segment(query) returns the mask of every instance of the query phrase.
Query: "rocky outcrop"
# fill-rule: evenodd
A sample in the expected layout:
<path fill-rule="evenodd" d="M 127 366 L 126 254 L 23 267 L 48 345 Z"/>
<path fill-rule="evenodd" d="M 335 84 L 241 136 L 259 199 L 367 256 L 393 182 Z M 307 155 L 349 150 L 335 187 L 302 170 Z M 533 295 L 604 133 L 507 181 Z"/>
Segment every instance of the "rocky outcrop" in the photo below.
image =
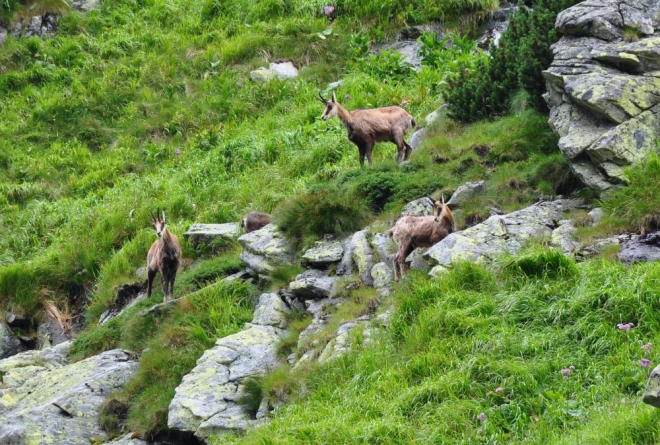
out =
<path fill-rule="evenodd" d="M 5 323 L 0 322 L 0 359 L 3 359 L 24 351 L 27 349 L 22 343 L 19 338 L 15 336 L 9 327 L 4 324 Z"/>
<path fill-rule="evenodd" d="M 38 445 L 55 444 L 86 445 L 106 439 L 106 434 L 98 425 L 99 409 L 109 394 L 125 385 L 136 370 L 138 364 L 133 354 L 123 350 L 108 351 L 73 364 L 68 363 L 69 341 L 55 347 L 39 351 L 28 351 L 0 361 L 0 444 L 23 445 Z"/>
<path fill-rule="evenodd" d="M 630 239 L 623 242 L 620 252 L 618 254 L 618 259 L 623 263 L 628 264 L 642 262 L 656 261 L 660 260 L 660 232 L 647 233 L 645 236 L 632 235 Z"/>
<path fill-rule="evenodd" d="M 329 276 L 327 271 L 310 269 L 297 276 L 289 285 L 289 289 L 299 298 L 305 300 L 309 299 L 330 298 L 336 296 L 337 287 L 337 283 L 341 277 L 335 276 Z"/>
<path fill-rule="evenodd" d="M 459 207 L 474 196 L 478 194 L 483 194 L 486 190 L 485 182 L 484 180 L 476 182 L 469 182 L 462 185 L 453 193 L 449 201 L 447 201 L 447 205 L 451 206 L 452 209 Z"/>
<path fill-rule="evenodd" d="M 368 240 L 368 230 L 366 229 L 354 234 L 350 242 L 353 261 L 357 267 L 360 278 L 365 285 L 371 286 L 373 283 L 373 279 L 371 276 L 371 270 L 375 264 L 374 254 Z"/>
<path fill-rule="evenodd" d="M 267 293 L 261 295 L 252 321 L 245 330 L 218 340 L 213 348 L 204 353 L 193 370 L 183 378 L 169 407 L 168 425 L 171 429 L 193 432 L 197 437 L 207 438 L 211 435 L 246 429 L 257 422 L 246 414 L 238 402 L 242 393 L 245 379 L 249 377 L 263 374 L 277 366 L 276 345 L 286 331 L 287 322 L 286 315 L 290 310 L 287 304 L 276 293 Z"/>
<path fill-rule="evenodd" d="M 209 245 L 218 240 L 233 241 L 240 235 L 240 226 L 236 223 L 208 224 L 194 223 L 183 235 L 184 239 L 188 240 L 193 246 L 204 245 Z"/>
<path fill-rule="evenodd" d="M 312 266 L 313 267 L 326 267 L 331 264 L 339 262 L 343 258 L 344 252 L 343 242 L 339 241 L 325 240 L 327 241 L 319 241 L 315 242 L 314 246 L 303 253 L 302 258 L 303 262 Z"/>
<path fill-rule="evenodd" d="M 550 124 L 560 138 L 559 147 L 569 162 L 574 173 L 588 186 L 598 192 L 606 191 L 626 180 L 623 167 L 635 163 L 656 148 L 656 139 L 660 137 L 660 34 L 660 6 L 656 0 L 587 0 L 560 13 L 555 24 L 557 30 L 564 35 L 553 47 L 554 59 L 550 68 L 543 73 L 548 91 L 545 97 L 550 109 Z"/>
<path fill-rule="evenodd" d="M 293 263 L 294 257 L 294 253 L 292 247 L 275 225 L 271 223 L 259 230 L 240 236 L 238 241 L 244 249 L 239 256 L 253 273 L 262 277 L 267 277 L 276 267 Z"/>
<path fill-rule="evenodd" d="M 572 232 L 564 226 L 568 223 L 559 224 L 565 211 L 576 209 L 582 205 L 582 200 L 561 199 L 553 202 L 541 202 L 521 210 L 505 215 L 498 215 L 492 216 L 482 223 L 476 225 L 459 232 L 452 233 L 441 241 L 427 250 L 424 256 L 430 261 L 432 265 L 446 267 L 457 261 L 464 260 L 476 262 L 488 261 L 501 254 L 505 253 L 514 254 L 533 238 L 546 237 L 553 239 L 553 233 L 558 229 L 563 233 L 555 235 L 555 246 L 561 248 L 569 244 L 565 237 Z M 436 269 L 433 274 L 437 273 L 441 269 Z"/>

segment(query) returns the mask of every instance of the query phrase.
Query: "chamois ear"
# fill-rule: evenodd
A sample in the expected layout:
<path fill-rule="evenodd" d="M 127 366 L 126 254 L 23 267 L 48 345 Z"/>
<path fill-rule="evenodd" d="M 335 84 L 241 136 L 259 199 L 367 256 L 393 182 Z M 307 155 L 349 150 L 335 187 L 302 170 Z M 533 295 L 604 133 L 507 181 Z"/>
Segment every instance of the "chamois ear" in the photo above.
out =
<path fill-rule="evenodd" d="M 336 94 L 333 90 L 332 94 L 332 98 L 331 100 L 334 104 L 336 101 Z"/>
<path fill-rule="evenodd" d="M 165 217 L 165 213 L 166 212 L 162 211 L 162 221 L 164 224 L 166 219 Z"/>

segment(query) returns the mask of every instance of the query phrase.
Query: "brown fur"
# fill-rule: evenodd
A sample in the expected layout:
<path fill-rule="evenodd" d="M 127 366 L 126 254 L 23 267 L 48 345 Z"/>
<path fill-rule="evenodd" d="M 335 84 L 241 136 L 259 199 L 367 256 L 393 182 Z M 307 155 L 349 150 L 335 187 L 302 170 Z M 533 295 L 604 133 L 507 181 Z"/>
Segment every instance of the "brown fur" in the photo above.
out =
<path fill-rule="evenodd" d="M 271 223 L 272 219 L 271 215 L 263 212 L 258 212 L 254 211 L 256 212 L 251 212 L 245 215 L 241 222 L 241 226 L 244 231 L 248 233 L 258 230 L 270 223 Z"/>
<path fill-rule="evenodd" d="M 147 293 L 150 298 L 152 291 L 152 284 L 156 274 L 160 271 L 161 275 L 164 297 L 164 301 L 168 301 L 172 296 L 176 275 L 181 262 L 182 255 L 181 246 L 177 236 L 171 233 L 165 226 L 165 215 L 163 211 L 162 217 L 156 217 L 151 214 L 151 222 L 160 238 L 152 244 L 147 255 L 147 273 L 148 271 Z"/>
<path fill-rule="evenodd" d="M 328 100 L 319 95 L 320 99 L 326 107 L 322 116 L 323 121 L 336 116 L 343 122 L 348 134 L 348 139 L 358 147 L 361 167 L 364 165 L 364 159 L 366 155 L 370 166 L 372 162 L 372 151 L 376 142 L 391 141 L 397 146 L 397 162 L 407 160 L 412 150 L 411 146 L 403 139 L 408 130 L 415 127 L 415 122 L 411 115 L 398 106 L 393 106 L 371 109 L 359 109 L 351 112 L 342 107 L 337 101 L 333 91 L 332 99 Z"/>
<path fill-rule="evenodd" d="M 405 216 L 397 221 L 394 228 L 390 232 L 390 234 L 396 242 L 398 247 L 398 251 L 394 261 L 394 275 L 396 280 L 400 279 L 405 273 L 405 260 L 410 253 L 417 247 L 429 247 L 434 245 L 443 239 L 451 233 L 455 231 L 455 223 L 453 215 L 447 204 L 439 201 L 434 202 L 434 216 Z"/>

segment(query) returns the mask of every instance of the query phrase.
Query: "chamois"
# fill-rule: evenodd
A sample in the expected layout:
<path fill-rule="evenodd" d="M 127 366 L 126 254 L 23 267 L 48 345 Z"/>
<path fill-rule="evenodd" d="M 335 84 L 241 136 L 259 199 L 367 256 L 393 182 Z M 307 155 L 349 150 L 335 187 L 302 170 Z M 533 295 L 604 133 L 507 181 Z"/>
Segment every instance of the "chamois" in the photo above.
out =
<path fill-rule="evenodd" d="M 319 100 L 324 103 L 325 109 L 322 117 L 323 121 L 336 116 L 343 122 L 348 134 L 348 139 L 359 148 L 360 163 L 363 167 L 365 155 L 372 166 L 372 150 L 376 142 L 391 141 L 397 146 L 397 163 L 407 159 L 413 149 L 403 138 L 408 130 L 415 127 L 416 123 L 411 115 L 398 106 L 393 106 L 371 109 L 359 109 L 351 112 L 342 107 L 336 100 L 336 96 L 333 91 L 331 100 L 325 99 L 319 91 Z"/>
<path fill-rule="evenodd" d="M 394 272 L 395 280 L 400 279 L 405 273 L 405 259 L 416 247 L 429 247 L 437 243 L 456 230 L 454 218 L 449 206 L 445 204 L 443 196 L 442 201 L 435 201 L 433 205 L 434 211 L 434 216 L 405 216 L 398 220 L 389 234 L 393 237 L 396 242 L 398 247 L 398 251 L 394 261 Z"/>
<path fill-rule="evenodd" d="M 260 229 L 268 224 L 272 221 L 272 217 L 268 214 L 263 212 L 258 212 L 254 211 L 249 213 L 245 215 L 241 222 L 241 228 L 246 232 L 244 233 L 249 233 Z"/>
<path fill-rule="evenodd" d="M 152 282 L 158 272 L 162 273 L 161 274 L 164 297 L 164 301 L 168 301 L 172 296 L 176 274 L 180 264 L 182 255 L 181 246 L 177 236 L 171 233 L 166 227 L 165 212 L 163 211 L 160 216 L 155 216 L 150 211 L 151 222 L 154 227 L 159 238 L 151 246 L 148 252 L 147 258 L 148 284 L 147 294 L 150 298 L 152 291 Z M 157 214 L 161 212 L 158 209 Z"/>

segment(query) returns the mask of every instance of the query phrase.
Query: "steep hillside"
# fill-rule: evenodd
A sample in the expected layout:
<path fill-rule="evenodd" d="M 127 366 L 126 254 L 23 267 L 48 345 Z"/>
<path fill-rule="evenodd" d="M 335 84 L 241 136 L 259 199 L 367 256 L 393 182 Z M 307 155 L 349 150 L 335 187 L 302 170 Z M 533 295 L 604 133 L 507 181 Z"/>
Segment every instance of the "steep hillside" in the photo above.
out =
<path fill-rule="evenodd" d="M 76 336 L 66 360 L 81 361 L 117 347 L 136 352 L 140 363 L 127 385 L 117 384 L 106 398 L 98 422 L 109 437 L 131 432 L 145 440 L 177 436 L 168 429 L 168 410 L 176 389 L 217 340 L 240 331 L 251 319 L 260 294 L 286 289 L 301 269 L 300 253 L 326 235 L 345 236 L 370 225 L 369 236 L 386 232 L 407 202 L 426 196 L 448 197 L 467 181 L 484 181 L 484 192 L 466 199 L 456 213 L 458 230 L 558 195 L 569 195 L 605 209 L 605 221 L 594 226 L 584 210 L 561 216 L 574 221 L 581 241 L 616 232 L 658 229 L 660 206 L 654 185 L 660 177 L 660 161 L 654 156 L 626 173 L 627 188 L 617 189 L 602 203 L 573 176 L 536 95 L 526 91 L 524 79 L 495 64 L 489 65 L 511 83 L 496 86 L 496 107 L 469 114 L 470 126 L 451 119 L 442 106 L 456 84 L 491 63 L 475 43 L 479 27 L 500 4 L 497 0 L 379 1 L 258 0 L 108 0 L 87 13 L 71 11 L 61 16 L 55 38 L 8 38 L 0 52 L 0 311 L 27 346 L 44 349 L 52 342 L 37 328 L 54 321 L 66 337 Z M 349 303 L 331 310 L 323 336 L 334 335 L 339 325 L 370 311 L 393 321 L 368 343 L 360 330 L 350 333 L 351 352 L 333 361 L 291 369 L 284 358 L 304 356 L 297 337 L 312 320 L 301 308 L 286 315 L 290 333 L 275 346 L 283 367 L 247 383 L 238 401 L 253 418 L 261 405 L 271 406 L 270 423 L 253 431 L 209 438 L 209 443 L 612 443 L 656 443 L 660 437 L 657 414 L 638 400 L 651 363 L 657 362 L 658 267 L 654 263 L 624 267 L 615 260 L 617 246 L 607 248 L 595 259 L 580 261 L 548 248 L 552 240 L 531 237 L 518 257 L 503 256 L 488 266 L 460 262 L 438 279 L 413 271 L 386 299 L 354 277 L 341 283 L 339 295 Z M 173 293 L 182 300 L 163 305 L 160 289 L 110 320 L 98 323 L 109 308 L 118 312 L 125 299 L 142 296 L 146 253 L 155 238 L 148 214 L 158 208 L 165 211 L 171 231 L 180 235 L 194 222 L 236 222 L 251 209 L 270 212 L 295 251 L 293 263 L 248 282 L 223 280 L 244 268 L 237 242 L 218 242 L 206 247 L 183 241 L 183 264 Z M 376 145 L 373 166 L 359 168 L 358 152 L 338 119 L 322 121 L 318 92 L 335 94 L 348 109 L 401 105 L 424 127 L 409 162 L 397 165 L 392 143 Z M 439 23 L 445 37 L 426 31 L 417 40 L 425 59 L 417 70 L 396 52 L 374 48 L 421 31 L 412 25 Z M 297 78 L 254 81 L 250 71 L 278 61 L 291 61 L 300 70 Z M 543 12 L 543 26 L 551 26 L 554 9 Z M 548 0 L 555 9 L 576 2 Z M 530 39 L 546 53 L 550 42 Z M 526 31 L 521 14 L 514 29 Z M 479 101 L 465 101 L 468 110 Z M 12 14 L 0 8 L 4 20 Z"/>

